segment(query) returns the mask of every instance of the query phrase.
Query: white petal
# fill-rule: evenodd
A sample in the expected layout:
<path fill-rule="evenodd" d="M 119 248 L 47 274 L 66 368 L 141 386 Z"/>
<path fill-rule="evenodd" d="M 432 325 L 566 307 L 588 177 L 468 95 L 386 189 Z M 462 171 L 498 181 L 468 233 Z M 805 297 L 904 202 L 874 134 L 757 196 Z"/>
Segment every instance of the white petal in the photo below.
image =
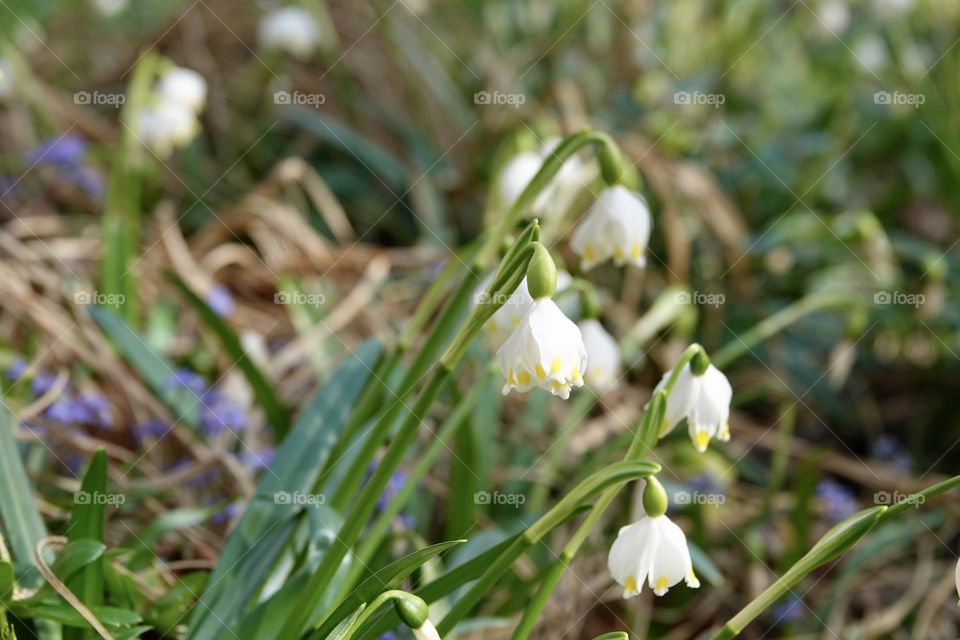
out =
<path fill-rule="evenodd" d="M 616 341 L 603 327 L 596 319 L 589 319 L 581 322 L 580 328 L 587 354 L 588 366 L 585 376 L 586 383 L 600 392 L 605 392 L 615 386 L 621 375 L 620 350 Z"/>

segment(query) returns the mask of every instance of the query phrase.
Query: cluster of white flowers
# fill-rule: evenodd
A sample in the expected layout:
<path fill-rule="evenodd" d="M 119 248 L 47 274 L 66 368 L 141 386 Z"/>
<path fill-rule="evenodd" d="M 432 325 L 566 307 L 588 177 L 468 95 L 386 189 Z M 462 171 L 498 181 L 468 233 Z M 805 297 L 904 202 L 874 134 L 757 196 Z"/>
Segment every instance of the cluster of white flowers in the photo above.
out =
<path fill-rule="evenodd" d="M 199 114 L 205 106 L 207 93 L 207 83 L 199 73 L 190 69 L 173 66 L 163 73 L 156 84 L 149 103 L 136 115 L 135 128 L 137 135 L 142 142 L 162 159 L 168 156 L 176 149 L 187 145 L 200 130 Z"/>
<path fill-rule="evenodd" d="M 299 59 L 305 59 L 311 56 L 320 44 L 321 33 L 320 26 L 310 13 L 301 7 L 293 6 L 288 6 L 272 11 L 263 17 L 258 28 L 258 43 L 261 48 L 268 51 L 278 51 L 287 53 Z"/>

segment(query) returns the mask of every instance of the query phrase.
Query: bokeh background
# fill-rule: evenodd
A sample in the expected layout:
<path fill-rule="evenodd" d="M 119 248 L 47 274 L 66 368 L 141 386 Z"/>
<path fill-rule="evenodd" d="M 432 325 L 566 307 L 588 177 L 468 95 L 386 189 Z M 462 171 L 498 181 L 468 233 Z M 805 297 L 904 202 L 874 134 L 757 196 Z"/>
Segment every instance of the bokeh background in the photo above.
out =
<path fill-rule="evenodd" d="M 712 504 L 674 504 L 699 550 L 704 588 L 621 602 L 605 569 L 605 554 L 618 518 L 592 539 L 548 606 L 542 638 L 589 637 L 614 628 L 630 628 L 639 637 L 688 638 L 726 619 L 794 561 L 830 524 L 864 507 L 888 502 L 955 472 L 960 455 L 957 212 L 960 201 L 960 3 L 955 0 L 526 1 L 303 1 L 321 33 L 316 51 L 299 58 L 264 49 L 257 36 L 259 22 L 277 4 L 220 0 L 63 2 L 2 0 L 0 101 L 0 361 L 8 367 L 4 400 L 13 413 L 42 511 L 53 529 L 64 516 L 63 500 L 95 446 L 107 443 L 116 483 L 146 492 L 113 514 L 108 534 L 117 546 L 144 539 L 171 572 L 211 562 L 258 474 L 272 463 L 273 437 L 232 362 L 165 273 L 174 272 L 228 321 L 294 409 L 365 337 L 394 337 L 429 283 L 457 249 L 480 233 L 497 173 L 514 151 L 587 126 L 613 134 L 642 178 L 655 223 L 647 270 L 601 269 L 591 278 L 607 290 L 605 318 L 624 348 L 626 375 L 620 388 L 595 403 L 544 474 L 542 461 L 570 416 L 544 394 L 501 401 L 494 383 L 476 418 L 477 452 L 461 440 L 424 479 L 399 531 L 429 542 L 469 534 L 473 545 L 511 529 L 582 474 L 614 458 L 652 386 L 688 341 L 739 353 L 725 369 L 736 391 L 731 443 L 699 458 L 668 440 L 661 455 L 679 471 L 669 490 L 713 496 Z M 942 500 L 896 522 L 805 583 L 743 635 L 750 638 L 956 638 L 960 627 L 953 577 L 958 541 L 957 501 Z M 197 136 L 176 153 L 137 164 L 124 155 L 123 101 L 140 62 L 157 54 L 202 74 L 210 89 Z M 88 312 L 92 303 L 120 306 L 147 346 L 177 365 L 173 384 L 206 395 L 210 427 L 196 431 L 179 426 L 111 345 L 111 333 Z M 109 270 L 111 191 L 138 184 L 137 239 L 123 274 L 135 275 L 135 299 L 117 305 L 102 286 Z M 534 557 L 485 608 L 494 622 L 520 611 L 543 558 Z M 531 498 L 523 508 L 478 504 L 468 496 L 500 488 Z M 755 343 L 740 337 L 769 316 L 788 321 L 773 337 Z M 458 463 L 477 471 L 458 485 Z M 585 190 L 573 208 L 584 212 L 592 196 Z M 493 622 L 475 637 L 499 637 Z"/>

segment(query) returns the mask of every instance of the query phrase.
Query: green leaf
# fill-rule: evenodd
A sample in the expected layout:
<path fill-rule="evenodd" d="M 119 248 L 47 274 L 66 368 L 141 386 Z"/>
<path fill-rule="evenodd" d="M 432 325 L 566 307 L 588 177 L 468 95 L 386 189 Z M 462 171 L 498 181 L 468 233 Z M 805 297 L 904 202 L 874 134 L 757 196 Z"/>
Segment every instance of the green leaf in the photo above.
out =
<path fill-rule="evenodd" d="M 455 540 L 434 545 L 421 549 L 400 559 L 376 572 L 356 587 L 349 595 L 319 627 L 312 637 L 318 639 L 324 638 L 331 628 L 341 622 L 348 613 L 363 603 L 371 600 L 383 591 L 397 588 L 404 579 L 429 560 L 465 542 L 465 540 Z"/>
<path fill-rule="evenodd" d="M 366 603 L 363 603 L 346 618 L 339 623 L 326 637 L 326 640 L 346 640 L 350 638 L 350 632 L 353 626 L 366 608 Z M 323 638 L 324 636 L 315 635 L 312 637 Z"/>
<path fill-rule="evenodd" d="M 198 598 L 198 594 L 202 592 L 209 578 L 209 574 L 205 572 L 194 572 L 181 577 L 180 581 L 170 587 L 166 593 L 151 607 L 144 614 L 144 619 L 165 636 L 173 633 L 176 626 L 185 620 Z"/>
<path fill-rule="evenodd" d="M 71 518 L 66 534 L 69 541 L 74 544 L 95 542 L 99 544 L 99 555 L 84 566 L 78 575 L 71 578 L 66 586 L 88 607 L 103 604 L 104 572 L 104 563 L 98 560 L 104 549 L 102 543 L 104 535 L 105 502 L 96 498 L 107 494 L 107 458 L 105 449 L 99 448 L 94 455 L 81 482 L 80 492 L 75 496 Z M 96 633 L 91 629 L 79 630 L 69 629 L 64 632 L 64 640 L 76 640 L 82 638 L 96 638 Z M 92 499 L 79 500 L 80 496 Z"/>
<path fill-rule="evenodd" d="M 80 539 L 68 543 L 59 551 L 51 568 L 52 572 L 62 581 L 69 582 L 79 572 L 101 558 L 106 548 L 104 544 L 98 540 Z"/>
<path fill-rule="evenodd" d="M 230 358 L 243 373 L 250 385 L 257 401 L 264 410 L 269 425 L 273 431 L 276 442 L 281 442 L 289 430 L 291 421 L 289 412 L 273 387 L 246 352 L 237 335 L 228 323 L 178 277 L 168 273 L 168 278 L 180 291 L 198 313 L 205 324 L 216 334 Z"/>
<path fill-rule="evenodd" d="M 0 602 L 4 602 L 10 599 L 13 594 L 13 589 L 15 582 L 13 566 L 8 562 L 4 561 L 0 561 Z"/>
<path fill-rule="evenodd" d="M 199 412 L 202 402 L 200 397 L 191 389 L 174 389 L 169 383 L 175 371 L 173 364 L 150 348 L 144 340 L 117 314 L 104 307 L 94 305 L 88 309 L 90 315 L 113 341 L 115 346 L 123 357 L 136 371 L 157 397 L 167 405 L 178 419 L 197 429 Z"/>
<path fill-rule="evenodd" d="M 14 437 L 9 415 L 5 407 L 0 407 L 0 517 L 11 548 L 16 575 L 21 584 L 28 587 L 35 586 L 40 583 L 41 579 L 33 564 L 33 554 L 37 543 L 47 536 L 44 524 L 35 505 L 31 484 L 22 463 L 19 450 Z"/>
<path fill-rule="evenodd" d="M 408 179 L 403 163 L 380 145 L 327 114 L 322 114 L 317 110 L 300 106 L 289 106 L 281 108 L 279 116 L 302 128 L 327 143 L 342 150 L 384 181 L 390 190 L 399 193 L 406 191 Z"/>
<path fill-rule="evenodd" d="M 189 637 L 193 640 L 213 640 L 225 625 L 235 624 L 253 596 L 258 592 L 288 542 L 295 527 L 295 512 L 289 504 L 278 504 L 277 495 L 310 492 L 318 475 L 323 467 L 353 405 L 381 353 L 380 343 L 371 340 L 360 346 L 338 369 L 299 418 L 277 452 L 271 473 L 265 473 L 251 501 L 229 537 L 203 597 L 206 606 L 195 608 Z"/>
<path fill-rule="evenodd" d="M 45 602 L 29 606 L 26 611 L 30 616 L 50 620 L 69 627 L 90 628 L 89 624 L 80 613 L 66 603 L 56 603 Z M 117 607 L 105 606 L 89 607 L 92 614 L 104 625 L 110 627 L 114 626 L 123 627 L 139 624 L 142 618 L 135 612 Z"/>

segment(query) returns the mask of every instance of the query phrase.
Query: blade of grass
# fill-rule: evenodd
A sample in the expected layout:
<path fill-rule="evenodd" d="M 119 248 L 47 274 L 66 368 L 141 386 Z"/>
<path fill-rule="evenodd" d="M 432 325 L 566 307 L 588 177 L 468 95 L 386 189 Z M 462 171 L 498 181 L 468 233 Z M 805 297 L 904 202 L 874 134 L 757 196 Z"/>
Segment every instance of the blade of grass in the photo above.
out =
<path fill-rule="evenodd" d="M 89 540 L 103 543 L 104 533 L 105 502 L 97 498 L 107 495 L 107 458 L 105 449 L 99 448 L 94 455 L 81 482 L 80 493 L 75 494 L 71 519 L 66 534 L 69 541 Z M 68 588 L 88 607 L 103 605 L 104 568 L 102 559 L 98 558 L 87 566 L 67 583 Z M 97 634 L 93 629 L 87 628 L 81 629 L 69 628 L 64 630 L 64 640 L 71 640 L 95 638 Z"/>

